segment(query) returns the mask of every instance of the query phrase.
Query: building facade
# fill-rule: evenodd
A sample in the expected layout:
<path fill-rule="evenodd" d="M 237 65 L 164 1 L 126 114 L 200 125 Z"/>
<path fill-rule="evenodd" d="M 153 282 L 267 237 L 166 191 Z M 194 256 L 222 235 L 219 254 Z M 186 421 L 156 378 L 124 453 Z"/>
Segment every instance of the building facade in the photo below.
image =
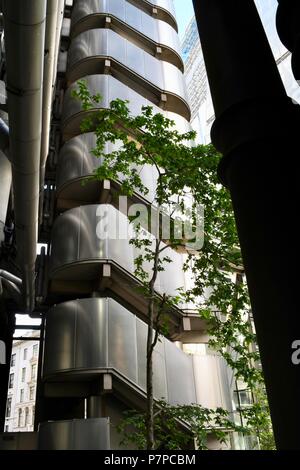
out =
<path fill-rule="evenodd" d="M 34 420 L 38 363 L 39 341 L 18 340 L 14 342 L 11 356 L 7 403 L 6 407 L 5 427 L 4 432 L 30 432 L 34 430 Z M 36 337 L 40 336 L 38 332 L 29 333 L 25 336 Z"/>

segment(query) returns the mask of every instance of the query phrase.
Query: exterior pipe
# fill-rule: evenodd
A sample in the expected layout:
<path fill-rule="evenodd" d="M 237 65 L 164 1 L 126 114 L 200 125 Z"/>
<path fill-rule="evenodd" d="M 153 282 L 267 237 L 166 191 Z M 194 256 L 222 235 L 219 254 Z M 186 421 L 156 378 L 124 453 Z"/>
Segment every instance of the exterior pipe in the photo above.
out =
<path fill-rule="evenodd" d="M 40 223 L 42 218 L 45 170 L 49 147 L 49 141 L 52 105 L 56 78 L 57 64 L 61 31 L 64 11 L 65 0 L 52 0 L 47 2 L 46 22 L 45 45 L 44 71 L 43 92 L 43 103 L 42 126 L 41 154 L 40 171 Z"/>
<path fill-rule="evenodd" d="M 234 0 L 193 0 L 215 110 L 216 120 L 212 130 L 212 142 L 223 155 L 219 170 L 221 181 L 229 188 L 232 198 L 248 284 L 276 441 L 278 449 L 300 449 L 300 378 L 299 367 L 293 358 L 295 341 L 300 339 L 299 290 L 298 280 L 299 260 L 299 236 L 295 226 L 299 209 L 299 189 L 298 173 L 295 169 L 299 158 L 299 107 L 292 104 L 291 100 L 287 97 L 253 0 L 238 1 Z"/>
<path fill-rule="evenodd" d="M 0 269 L 0 278 L 3 278 L 13 283 L 17 286 L 22 286 L 22 279 L 21 279 L 14 275 L 9 272 L 6 271 L 2 269 Z"/>
<path fill-rule="evenodd" d="M 10 152 L 12 165 L 16 236 L 19 261 L 22 272 L 26 309 L 31 312 L 34 308 L 35 298 L 35 268 L 38 220 L 39 184 L 41 138 L 44 43 L 45 35 L 46 0 L 3 0 L 6 53 L 7 61 L 7 79 L 8 105 L 10 125 Z"/>
<path fill-rule="evenodd" d="M 0 149 L 7 157 L 9 160 L 9 128 L 8 126 L 2 118 L 0 118 Z"/>

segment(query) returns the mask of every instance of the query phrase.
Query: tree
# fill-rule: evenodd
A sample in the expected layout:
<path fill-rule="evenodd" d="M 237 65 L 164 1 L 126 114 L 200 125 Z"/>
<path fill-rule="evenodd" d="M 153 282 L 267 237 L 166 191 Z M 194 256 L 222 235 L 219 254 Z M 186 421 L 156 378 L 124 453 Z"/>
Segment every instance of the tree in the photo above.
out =
<path fill-rule="evenodd" d="M 155 445 L 155 404 L 153 394 L 153 351 L 161 334 L 166 334 L 168 311 L 179 307 L 181 302 L 193 302 L 197 307 L 199 315 L 206 320 L 211 336 L 210 345 L 224 357 L 238 379 L 242 379 L 255 396 L 258 385 L 263 390 L 263 380 L 261 372 L 256 366 L 260 354 L 250 346 L 255 342 L 255 335 L 249 326 L 246 316 L 250 303 L 246 284 L 243 279 L 243 265 L 230 197 L 226 189 L 219 184 L 217 173 L 220 156 L 212 145 L 194 147 L 191 143 L 195 137 L 194 131 L 182 133 L 176 130 L 175 123 L 160 113 L 155 114 L 152 107 L 144 106 L 138 116 L 132 116 L 127 102 L 119 99 L 112 101 L 108 109 L 100 109 L 101 96 L 90 94 L 85 81 L 79 81 L 73 96 L 80 100 L 85 111 L 93 110 L 83 122 L 81 128 L 83 132 L 94 131 L 96 136 L 96 147 L 91 151 L 96 157 L 101 158 L 101 164 L 90 178 L 102 181 L 107 179 L 118 183 L 120 193 L 130 196 L 137 194 L 147 197 L 148 191 L 140 175 L 140 168 L 146 165 L 156 169 L 157 185 L 155 198 L 151 202 L 156 208 L 158 223 L 161 219 L 161 212 L 168 213 L 172 221 L 171 235 L 165 240 L 159 222 L 154 241 L 139 221 L 135 223 L 136 236 L 130 241 L 141 251 L 135 260 L 135 274 L 141 283 L 143 292 L 148 301 L 147 376 L 147 406 L 146 419 L 147 449 L 153 449 Z M 187 248 L 185 269 L 192 269 L 195 285 L 188 291 L 180 291 L 176 297 L 158 296 L 154 289 L 158 274 L 170 260 L 167 249 Z M 187 249 L 195 241 L 180 237 L 175 233 L 176 218 L 188 217 L 192 222 L 193 228 L 197 227 L 197 209 L 200 205 L 205 207 L 204 244 L 196 255 Z M 269 414 L 265 406 L 263 410 L 253 406 L 250 419 L 248 409 L 249 432 L 257 433 L 261 420 L 261 413 Z M 108 142 L 118 144 L 112 152 L 106 154 L 104 145 Z M 151 274 L 145 267 L 145 262 L 152 264 Z M 187 204 L 189 195 L 192 199 L 192 203 Z"/>

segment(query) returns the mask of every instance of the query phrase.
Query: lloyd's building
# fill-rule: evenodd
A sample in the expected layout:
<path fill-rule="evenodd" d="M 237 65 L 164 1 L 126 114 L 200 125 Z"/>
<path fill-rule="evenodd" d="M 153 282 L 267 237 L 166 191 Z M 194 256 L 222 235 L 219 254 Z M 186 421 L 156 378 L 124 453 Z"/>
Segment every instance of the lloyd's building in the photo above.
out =
<path fill-rule="evenodd" d="M 91 92 L 101 94 L 103 99 L 99 106 L 106 107 L 114 99 L 129 100 L 132 114 L 138 114 L 145 103 L 174 121 L 181 132 L 189 131 L 190 112 L 184 78 L 173 0 L 3 0 L 1 4 L 2 17 L 1 82 L 0 223 L 3 249 L 0 254 L 2 284 L 1 317 L 7 319 L 3 332 L 8 351 L 12 341 L 14 313 L 29 311 L 42 320 L 35 420 L 35 432 L 12 437 L 14 448 L 67 449 L 120 449 L 120 437 L 115 428 L 127 409 L 145 410 L 146 367 L 147 302 L 137 288 L 138 282 L 134 275 L 135 248 L 127 240 L 99 239 L 96 232 L 98 207 L 103 205 L 110 221 L 114 220 L 117 210 L 113 196 L 117 189 L 115 183 L 88 181 L 99 162 L 89 151 L 96 145 L 94 133 L 81 133 L 80 123 L 88 114 L 72 95 L 78 80 L 85 79 Z M 233 413 L 232 392 L 235 386 L 233 376 L 221 358 L 207 349 L 208 337 L 205 324 L 191 308 L 170 311 L 170 328 L 167 336 L 157 345 L 154 356 L 154 398 L 164 398 L 171 404 L 200 404 L 209 408 L 222 407 Z M 155 287 L 157 294 L 174 294 L 188 283 L 183 270 L 183 255 L 170 250 L 173 263 L 161 272 Z M 142 169 L 142 176 L 151 196 L 155 191 L 155 179 L 150 169 Z M 1 396 L 1 424 L 5 413 L 6 393 Z M 9 371 L 4 367 L 1 371 L 1 382 L 6 385 Z M 208 447 L 219 449 L 212 436 Z M 44 245 L 37 256 L 37 243 Z M 2 447 L 9 442 L 1 439 Z"/>

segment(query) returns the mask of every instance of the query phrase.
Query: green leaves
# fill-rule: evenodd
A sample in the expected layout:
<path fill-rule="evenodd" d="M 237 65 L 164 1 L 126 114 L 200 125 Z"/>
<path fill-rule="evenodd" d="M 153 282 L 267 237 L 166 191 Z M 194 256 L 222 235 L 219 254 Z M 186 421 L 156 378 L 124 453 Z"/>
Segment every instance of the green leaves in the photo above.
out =
<path fill-rule="evenodd" d="M 96 147 L 91 151 L 99 160 L 99 165 L 92 176 L 97 181 L 110 180 L 118 184 L 120 194 L 146 196 L 149 191 L 142 178 L 142 170 L 146 165 L 152 168 L 157 179 L 156 194 L 151 204 L 175 215 L 171 225 L 174 229 L 176 216 L 183 220 L 183 210 L 186 206 L 187 194 L 191 197 L 194 205 L 201 205 L 205 207 L 204 231 L 205 235 L 204 245 L 201 251 L 188 255 L 184 269 L 193 273 L 193 286 L 188 290 L 181 289 L 176 297 L 156 297 L 154 291 L 154 286 L 158 273 L 165 270 L 166 265 L 171 263 L 170 257 L 159 250 L 163 241 L 160 232 L 156 245 L 140 227 L 135 227 L 138 236 L 132 239 L 131 243 L 138 252 L 135 258 L 135 274 L 141 284 L 140 288 L 149 303 L 149 312 L 158 311 L 155 327 L 159 334 L 167 334 L 167 312 L 184 302 L 193 303 L 202 318 L 206 320 L 210 335 L 209 346 L 223 356 L 235 374 L 236 378 L 241 379 L 254 394 L 263 386 L 263 377 L 256 364 L 260 356 L 251 346 L 257 341 L 249 317 L 250 303 L 246 284 L 243 275 L 243 265 L 232 205 L 229 193 L 218 181 L 217 170 L 221 156 L 212 145 L 193 145 L 192 141 L 195 137 L 195 132 L 180 133 L 176 129 L 175 123 L 160 113 L 155 113 L 151 106 L 143 106 L 139 115 L 133 116 L 130 111 L 129 102 L 116 99 L 111 102 L 109 109 L 101 109 L 101 95 L 89 93 L 85 80 L 80 80 L 72 95 L 81 101 L 83 110 L 88 112 L 81 125 L 82 132 L 96 132 Z M 193 433 L 198 435 L 200 448 L 204 445 L 207 431 L 204 425 L 212 416 L 212 411 L 198 408 L 170 407 L 161 401 L 158 416 L 164 416 L 165 422 L 156 427 L 157 445 L 173 445 L 184 444 L 184 436 L 178 431 L 177 418 L 188 418 Z M 248 420 L 249 431 L 257 433 L 264 417 L 266 423 L 270 423 L 267 406 L 258 407 L 266 399 L 259 395 Z M 141 436 L 145 429 L 140 415 L 134 413 L 128 416 L 139 432 L 136 443 L 143 448 L 145 442 Z M 184 244 L 171 229 L 168 247 L 175 249 Z M 222 413 L 220 409 L 214 420 L 218 425 L 216 431 L 221 441 L 223 436 L 220 430 Z M 195 224 L 193 212 L 185 211 L 185 215 Z M 199 426 L 194 428 L 191 410 Z M 172 425 L 168 428 L 166 417 Z"/>
<path fill-rule="evenodd" d="M 174 406 L 169 404 L 164 400 L 158 400 L 155 405 L 154 421 L 155 449 L 174 450 L 182 450 L 190 448 L 193 444 L 195 439 L 198 450 L 206 450 L 208 437 L 211 434 L 215 436 L 220 443 L 225 443 L 229 438 L 228 432 L 242 432 L 244 429 L 234 424 L 226 411 L 220 408 L 215 410 L 206 408 L 197 404 L 187 405 L 180 405 Z M 124 418 L 121 423 L 117 426 L 117 431 L 121 434 L 122 438 L 121 444 L 125 446 L 132 444 L 141 450 L 146 448 L 146 433 L 145 414 L 131 410 L 124 413 Z"/>

